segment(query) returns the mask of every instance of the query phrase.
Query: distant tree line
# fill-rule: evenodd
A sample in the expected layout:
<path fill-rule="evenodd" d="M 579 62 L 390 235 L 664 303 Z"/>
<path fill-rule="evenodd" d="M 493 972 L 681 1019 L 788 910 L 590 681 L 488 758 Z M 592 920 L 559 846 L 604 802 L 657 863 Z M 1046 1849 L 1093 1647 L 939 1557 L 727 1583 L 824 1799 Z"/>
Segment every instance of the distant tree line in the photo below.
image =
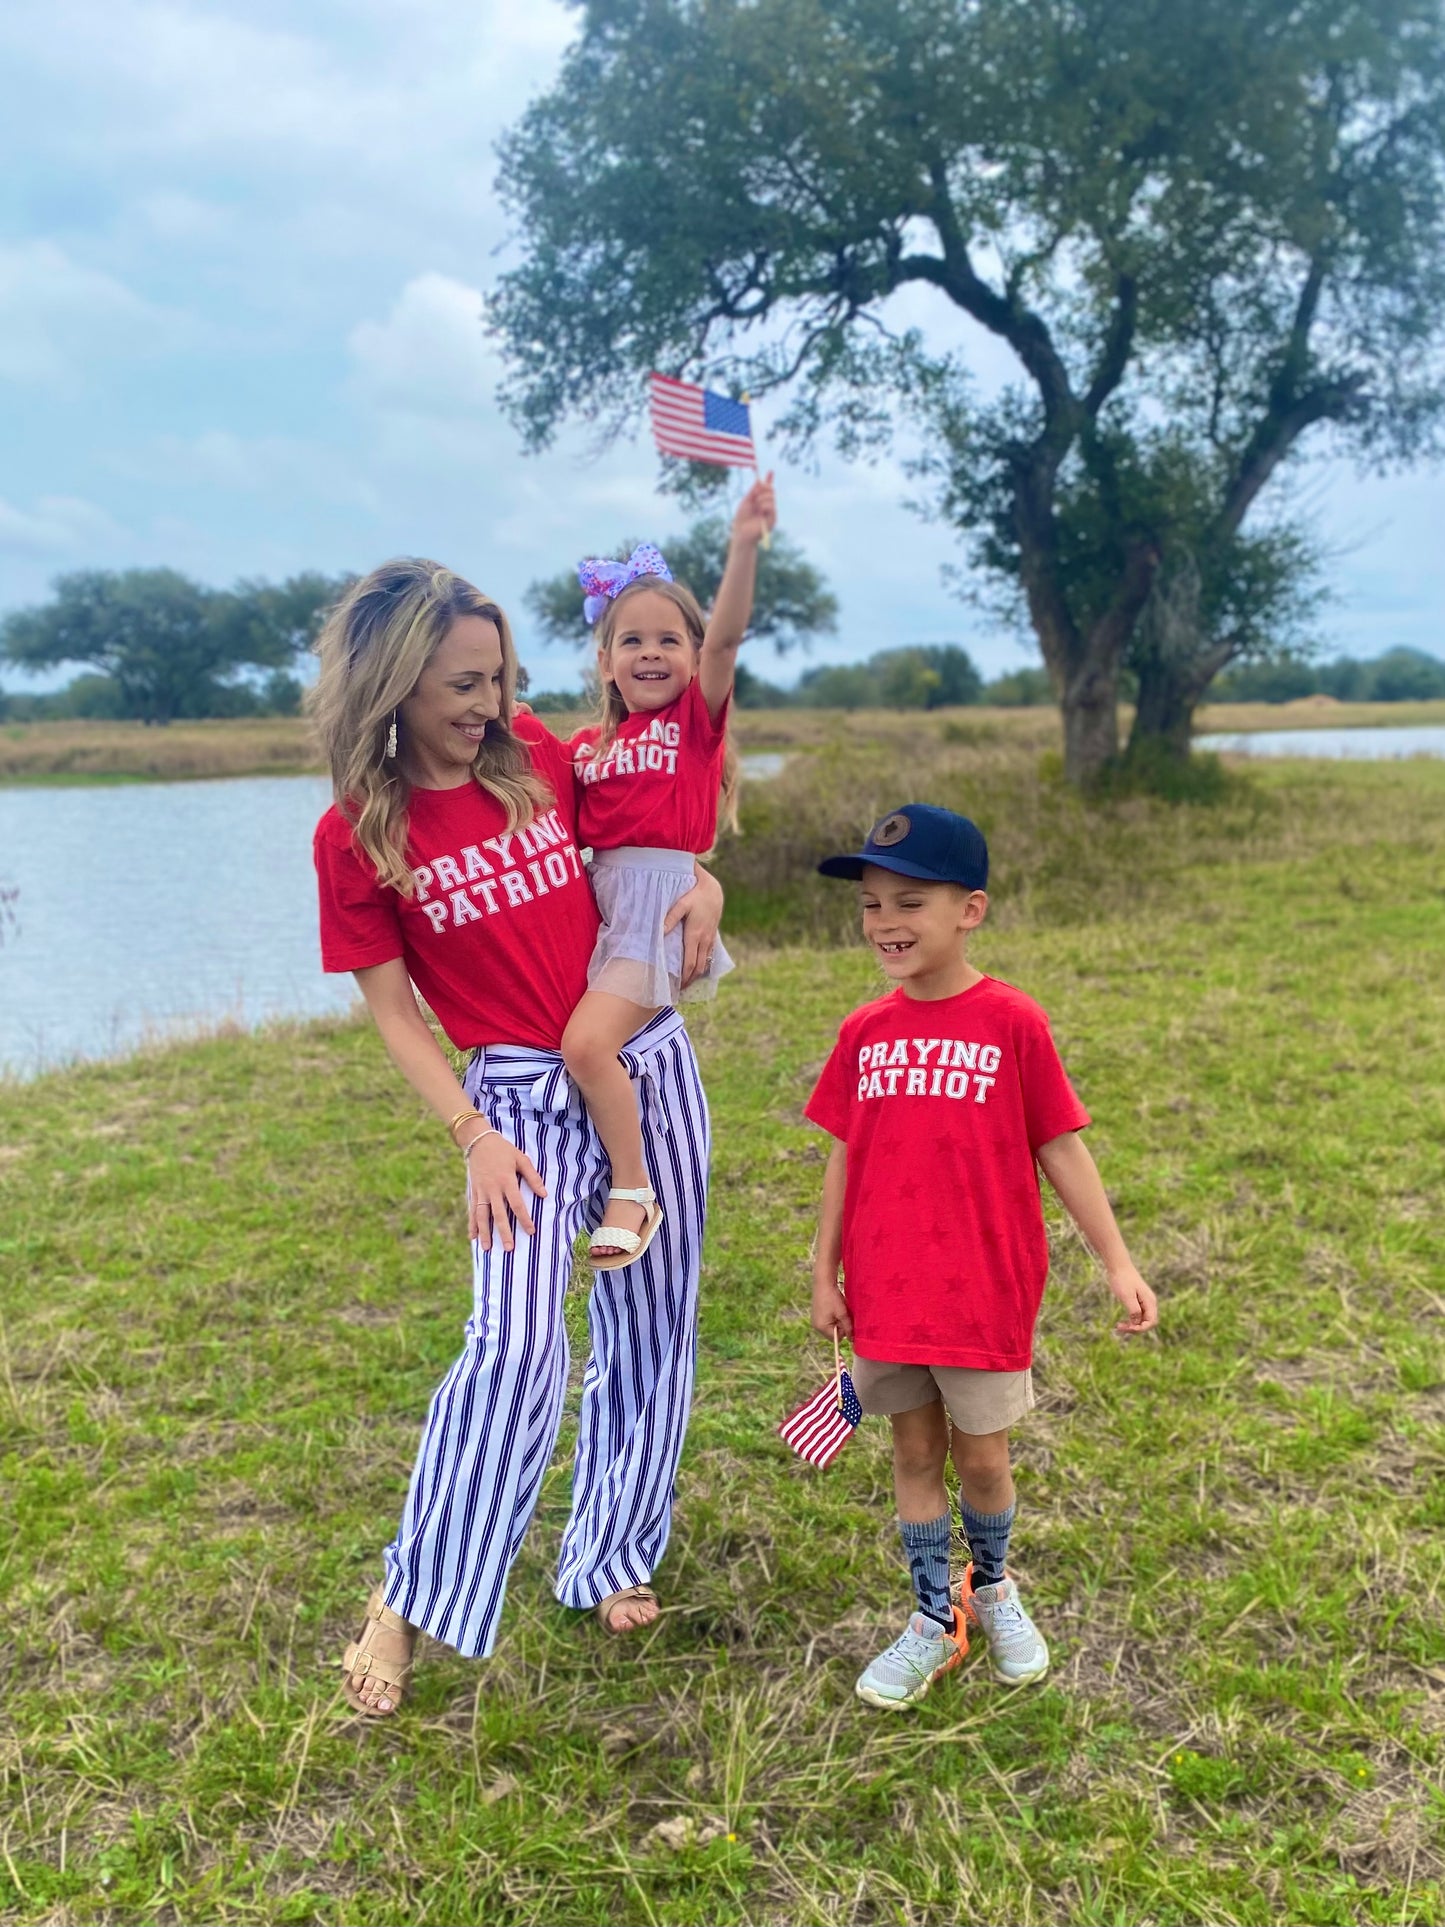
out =
<path fill-rule="evenodd" d="M 75 572 L 56 579 L 51 600 L 0 619 L 0 659 L 33 672 L 74 664 L 86 670 L 61 691 L 44 695 L 0 694 L 0 715 L 19 720 L 82 718 L 125 719 L 160 725 L 183 719 L 296 713 L 303 687 L 291 669 L 313 640 L 326 613 L 353 578 L 306 572 L 278 584 L 244 579 L 228 590 L 212 589 L 168 568 Z"/>
<path fill-rule="evenodd" d="M 1445 698 L 1445 661 L 1415 649 L 1399 646 L 1369 661 L 1346 658 L 1320 663 L 1291 659 L 1240 665 L 1215 680 L 1208 693 L 1208 700 L 1218 702 L 1283 702 L 1321 694 L 1345 702 L 1403 702 Z"/>
<path fill-rule="evenodd" d="M 960 705 L 1007 707 L 1045 706 L 1056 700 L 1047 671 L 1029 666 L 985 681 L 967 652 L 959 645 L 931 645 L 878 652 L 859 664 L 818 665 L 807 670 L 793 687 L 783 688 L 766 680 L 743 663 L 739 665 L 735 701 L 740 708 L 932 709 Z M 1397 702 L 1445 698 L 1445 661 L 1412 649 L 1398 647 L 1370 661 L 1345 658 L 1319 663 L 1290 659 L 1241 666 L 1215 680 L 1206 693 L 1206 702 L 1284 702 L 1320 693 L 1346 702 Z M 575 689 L 529 693 L 528 699 L 539 712 L 571 711 L 589 704 L 588 691 Z M 1137 693 L 1127 679 L 1120 694 L 1131 702 Z"/>

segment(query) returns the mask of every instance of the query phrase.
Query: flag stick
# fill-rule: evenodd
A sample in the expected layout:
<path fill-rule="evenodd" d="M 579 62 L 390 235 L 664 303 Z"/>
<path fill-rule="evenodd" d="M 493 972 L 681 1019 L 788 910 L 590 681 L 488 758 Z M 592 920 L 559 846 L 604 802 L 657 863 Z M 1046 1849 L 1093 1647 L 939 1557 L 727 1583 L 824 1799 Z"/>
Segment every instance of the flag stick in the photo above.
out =
<path fill-rule="evenodd" d="M 755 478 L 760 482 L 762 478 L 757 453 L 757 437 L 755 431 L 752 436 L 754 451 L 754 466 Z M 760 546 L 765 551 L 769 551 L 771 547 L 771 530 L 764 529 Z M 740 397 L 741 402 L 750 409 L 752 404 L 749 391 L 743 391 Z"/>
<path fill-rule="evenodd" d="M 840 1410 L 842 1409 L 841 1382 L 842 1369 L 838 1330 L 836 1324 L 833 1329 L 833 1336 L 835 1355 L 835 1398 Z"/>

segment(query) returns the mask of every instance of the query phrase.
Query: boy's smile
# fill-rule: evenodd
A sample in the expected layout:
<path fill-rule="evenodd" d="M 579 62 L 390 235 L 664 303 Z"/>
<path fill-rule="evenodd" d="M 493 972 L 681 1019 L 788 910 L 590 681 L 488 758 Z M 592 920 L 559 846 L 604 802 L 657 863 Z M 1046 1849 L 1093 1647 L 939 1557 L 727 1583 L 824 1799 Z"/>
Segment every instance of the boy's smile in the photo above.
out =
<path fill-rule="evenodd" d="M 868 863 L 860 882 L 863 932 L 886 976 L 909 996 L 932 1000 L 959 994 L 980 980 L 981 974 L 967 961 L 967 934 L 981 923 L 988 908 L 984 891 L 967 891 L 960 886 L 910 878 Z"/>

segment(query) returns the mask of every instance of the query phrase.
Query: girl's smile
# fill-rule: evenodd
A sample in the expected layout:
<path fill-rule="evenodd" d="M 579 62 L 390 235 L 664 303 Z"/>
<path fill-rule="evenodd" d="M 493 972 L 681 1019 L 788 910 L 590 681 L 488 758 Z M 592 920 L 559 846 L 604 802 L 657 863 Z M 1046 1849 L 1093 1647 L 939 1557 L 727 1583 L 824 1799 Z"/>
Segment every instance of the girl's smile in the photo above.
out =
<path fill-rule="evenodd" d="M 662 709 L 682 694 L 697 672 L 697 649 L 683 622 L 677 605 L 666 596 L 648 591 L 628 597 L 624 622 L 620 623 L 608 650 L 599 653 L 599 672 L 605 681 L 613 683 L 629 713 Z"/>

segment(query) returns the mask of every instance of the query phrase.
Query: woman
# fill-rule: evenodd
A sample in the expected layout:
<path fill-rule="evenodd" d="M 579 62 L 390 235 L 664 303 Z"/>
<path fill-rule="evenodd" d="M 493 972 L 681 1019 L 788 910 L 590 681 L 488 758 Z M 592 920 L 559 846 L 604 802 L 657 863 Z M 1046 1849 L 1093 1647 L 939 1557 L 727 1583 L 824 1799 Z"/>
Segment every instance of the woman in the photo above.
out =
<path fill-rule="evenodd" d="M 472 1657 L 492 1652 L 509 1569 L 525 1534 L 558 1433 L 569 1362 L 562 1312 L 575 1235 L 598 1224 L 609 1182 L 605 1156 L 558 1054 L 563 1028 L 583 992 L 599 919 L 574 839 L 573 779 L 567 750 L 514 704 L 517 656 L 500 607 L 437 563 L 403 558 L 356 583 L 323 629 L 314 711 L 338 798 L 315 832 L 324 968 L 352 971 L 395 1065 L 448 1129 L 466 1164 L 475 1294 L 463 1351 L 432 1399 L 403 1516 L 361 1633 L 344 1658 L 347 1697 L 367 1715 L 388 1716 L 402 1704 L 417 1627 Z M 597 1276 L 588 1305 L 592 1353 L 584 1376 L 572 1499 L 555 1589 L 562 1604 L 593 1609 L 610 1632 L 650 1624 L 659 1608 L 648 1582 L 667 1542 L 674 1481 L 690 1404 L 709 1145 L 708 1114 L 690 1043 L 674 1010 L 646 1023 L 621 1054 L 637 1086 L 651 1173 L 663 1206 L 663 1229 L 638 1263 Z M 704 971 L 717 935 L 722 893 L 705 873 L 675 910 L 685 920 L 686 974 Z M 457 1050 L 473 1052 L 463 1086 L 418 1008 L 414 983 Z"/>

